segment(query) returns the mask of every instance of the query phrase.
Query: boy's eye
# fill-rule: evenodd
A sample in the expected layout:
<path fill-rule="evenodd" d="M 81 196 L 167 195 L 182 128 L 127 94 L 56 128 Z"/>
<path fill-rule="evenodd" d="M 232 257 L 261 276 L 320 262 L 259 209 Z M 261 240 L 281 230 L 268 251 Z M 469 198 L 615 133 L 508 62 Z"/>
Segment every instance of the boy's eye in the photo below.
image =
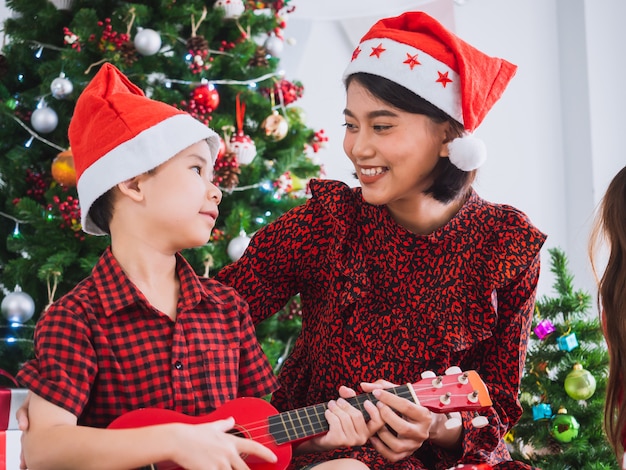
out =
<path fill-rule="evenodd" d="M 202 169 L 201 168 L 200 166 L 193 166 L 192 168 L 197 174 L 201 174 Z"/>
<path fill-rule="evenodd" d="M 389 129 L 393 126 L 387 125 L 374 125 L 373 128 L 376 131 L 384 131 Z"/>
<path fill-rule="evenodd" d="M 348 129 L 352 129 L 356 127 L 355 125 L 347 122 L 346 122 L 342 125 Z"/>

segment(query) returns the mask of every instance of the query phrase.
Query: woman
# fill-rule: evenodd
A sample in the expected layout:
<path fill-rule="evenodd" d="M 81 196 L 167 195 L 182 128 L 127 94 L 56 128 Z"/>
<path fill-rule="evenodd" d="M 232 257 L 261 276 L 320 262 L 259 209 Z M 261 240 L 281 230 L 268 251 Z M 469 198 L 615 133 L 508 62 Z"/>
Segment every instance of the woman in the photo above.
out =
<path fill-rule="evenodd" d="M 626 166 L 618 172 L 609 185 L 599 208 L 590 239 L 590 257 L 593 270 L 597 275 L 597 251 L 602 237 L 608 245 L 608 262 L 598 282 L 598 306 L 601 313 L 604 333 L 609 349 L 609 372 L 606 392 L 605 413 L 605 428 L 608 439 L 622 464 L 622 468 L 626 470 L 626 458 L 623 453 L 626 446 L 626 405 L 623 399 L 625 386 L 626 350 L 623 339 L 626 331 L 626 172 Z"/>
<path fill-rule="evenodd" d="M 256 323 L 276 313 L 293 295 L 301 295 L 303 315 L 302 331 L 278 378 L 282 387 L 273 395 L 273 402 L 281 411 L 324 402 L 336 396 L 338 384 L 368 392 L 376 389 L 380 412 L 387 424 L 365 446 L 296 455 L 292 468 L 321 463 L 315 469 L 332 468 L 321 462 L 340 457 L 355 458 L 376 469 L 446 469 L 463 462 L 497 464 L 502 468 L 524 468 L 511 461 L 502 437 L 518 420 L 522 411 L 517 398 L 531 321 L 539 272 L 539 252 L 545 238 L 518 209 L 482 200 L 471 186 L 485 153 L 481 143 L 470 135 L 502 93 L 517 68 L 504 60 L 489 57 L 467 44 L 422 12 L 412 12 L 377 22 L 362 39 L 344 76 L 347 94 L 344 151 L 353 164 L 361 187 L 353 189 L 337 181 L 311 181 L 312 198 L 256 233 L 242 258 L 218 272 L 219 281 L 235 287 L 247 300 Z M 434 414 L 414 402 L 380 390 L 394 384 L 415 383 L 427 369 L 441 375 L 451 366 L 476 370 L 486 383 L 494 405 L 481 412 L 487 424 L 479 428 L 472 426 L 474 412 L 462 411 L 460 426 L 446 425 L 446 415 Z M 355 392 L 342 390 L 344 397 Z"/>

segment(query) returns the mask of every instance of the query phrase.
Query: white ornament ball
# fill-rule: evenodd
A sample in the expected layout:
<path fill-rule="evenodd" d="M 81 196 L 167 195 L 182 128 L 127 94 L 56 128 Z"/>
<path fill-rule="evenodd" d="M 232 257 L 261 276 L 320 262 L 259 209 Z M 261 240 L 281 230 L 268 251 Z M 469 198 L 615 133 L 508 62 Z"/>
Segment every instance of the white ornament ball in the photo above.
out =
<path fill-rule="evenodd" d="M 284 43 L 283 39 L 279 37 L 274 34 L 269 35 L 264 44 L 264 48 L 266 49 L 269 54 L 275 57 L 280 57 L 281 54 L 284 48 Z"/>
<path fill-rule="evenodd" d="M 232 261 L 237 261 L 243 254 L 247 248 L 251 240 L 243 230 L 242 230 L 238 236 L 232 239 L 228 245 L 227 250 L 228 255 Z"/>
<path fill-rule="evenodd" d="M 159 33 L 151 29 L 145 28 L 141 28 L 140 27 L 134 38 L 133 43 L 137 51 L 144 56 L 150 56 L 158 53 L 161 48 L 162 42 Z"/>
<path fill-rule="evenodd" d="M 230 149 L 237 157 L 238 163 L 241 165 L 247 165 L 251 163 L 257 154 L 255 143 L 250 137 L 242 133 L 237 133 L 230 138 Z"/>
<path fill-rule="evenodd" d="M 50 0 L 51 3 L 59 10 L 71 10 L 73 4 L 73 0 Z"/>
<path fill-rule="evenodd" d="M 218 0 L 214 3 L 215 8 L 219 8 L 223 9 L 225 13 L 224 17 L 227 19 L 237 19 L 242 15 L 245 10 L 245 5 L 243 0 Z"/>
<path fill-rule="evenodd" d="M 44 134 L 49 133 L 55 130 L 58 124 L 58 116 L 56 112 L 52 109 L 46 106 L 47 107 L 38 108 L 32 113 L 31 118 L 31 124 L 34 129 L 38 132 Z"/>
<path fill-rule="evenodd" d="M 73 91 L 73 83 L 62 74 L 58 77 L 53 80 L 50 87 L 51 92 L 53 97 L 57 99 L 64 99 L 68 97 Z"/>
<path fill-rule="evenodd" d="M 4 318 L 5 318 L 10 322 L 25 323 L 34 316 L 35 305 L 31 296 L 17 288 L 16 290 L 4 297 L 0 306 L 0 309 Z"/>

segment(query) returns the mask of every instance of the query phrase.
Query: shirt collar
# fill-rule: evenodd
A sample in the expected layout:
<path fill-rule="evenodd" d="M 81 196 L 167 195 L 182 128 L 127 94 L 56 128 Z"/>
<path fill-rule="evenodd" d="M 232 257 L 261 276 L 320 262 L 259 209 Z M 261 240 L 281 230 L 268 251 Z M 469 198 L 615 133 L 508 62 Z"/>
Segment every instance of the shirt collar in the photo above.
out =
<path fill-rule="evenodd" d="M 108 246 L 92 270 L 92 275 L 96 289 L 101 300 L 105 315 L 109 316 L 127 307 L 142 305 L 148 308 L 152 308 L 142 292 L 132 282 L 125 273 L 120 265 L 113 255 L 110 247 Z M 176 269 L 180 284 L 181 294 L 177 308 L 181 311 L 193 308 L 204 299 L 214 303 L 222 303 L 221 299 L 208 289 L 181 253 L 176 253 Z"/>

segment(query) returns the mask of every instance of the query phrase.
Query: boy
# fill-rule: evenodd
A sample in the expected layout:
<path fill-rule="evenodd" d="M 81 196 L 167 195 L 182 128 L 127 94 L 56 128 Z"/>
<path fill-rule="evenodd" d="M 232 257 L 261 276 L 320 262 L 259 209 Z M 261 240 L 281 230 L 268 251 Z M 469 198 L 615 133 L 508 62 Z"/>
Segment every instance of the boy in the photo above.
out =
<path fill-rule="evenodd" d="M 215 133 L 189 115 L 169 105 L 149 99 L 114 66 L 105 64 L 80 96 L 68 131 L 75 162 L 82 228 L 94 235 L 111 234 L 111 244 L 94 268 L 91 275 L 51 306 L 38 322 L 35 337 L 36 358 L 25 364 L 17 379 L 32 391 L 28 406 L 29 428 L 23 433 L 23 453 L 29 468 L 86 468 L 129 469 L 169 460 L 186 469 L 213 468 L 248 468 L 241 456 L 251 454 L 272 463 L 276 456 L 262 444 L 227 433 L 234 425 L 233 418 L 205 424 L 172 424 L 120 430 L 105 429 L 118 415 L 142 407 L 160 407 L 191 415 L 207 414 L 237 396 L 264 396 L 276 390 L 276 380 L 256 339 L 247 305 L 234 290 L 209 279 L 199 278 L 178 252 L 207 243 L 216 219 L 222 192 L 212 184 L 212 170 L 220 140 Z M 339 420 L 348 415 L 333 405 Z"/>

